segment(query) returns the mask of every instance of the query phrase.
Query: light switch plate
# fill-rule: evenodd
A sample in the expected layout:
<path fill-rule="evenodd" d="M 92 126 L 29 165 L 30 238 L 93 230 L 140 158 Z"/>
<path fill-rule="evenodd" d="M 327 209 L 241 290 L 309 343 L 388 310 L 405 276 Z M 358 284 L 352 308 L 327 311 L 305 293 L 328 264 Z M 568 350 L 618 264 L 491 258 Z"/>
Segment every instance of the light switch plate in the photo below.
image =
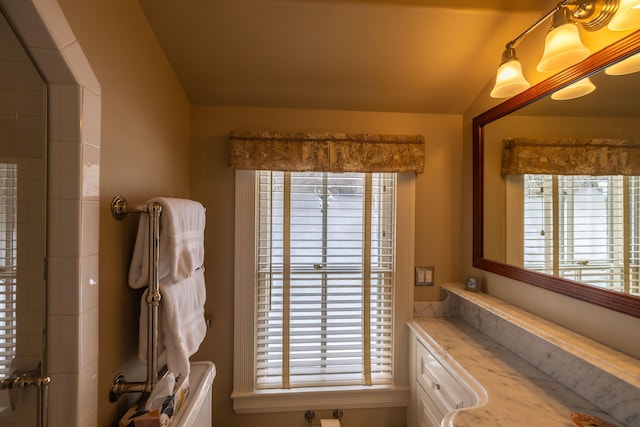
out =
<path fill-rule="evenodd" d="M 434 281 L 433 279 L 434 273 L 434 269 L 433 265 L 428 267 L 415 267 L 415 286 L 433 286 Z"/>

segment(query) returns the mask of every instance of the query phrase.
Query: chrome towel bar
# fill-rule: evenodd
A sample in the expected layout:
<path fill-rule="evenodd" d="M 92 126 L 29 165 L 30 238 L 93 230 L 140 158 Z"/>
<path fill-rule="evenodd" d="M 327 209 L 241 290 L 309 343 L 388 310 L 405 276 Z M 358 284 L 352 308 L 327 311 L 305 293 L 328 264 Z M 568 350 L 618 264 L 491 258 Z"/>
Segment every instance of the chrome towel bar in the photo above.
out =
<path fill-rule="evenodd" d="M 158 356 L 158 308 L 161 298 L 159 290 L 159 277 L 158 279 L 160 216 L 163 207 L 157 203 L 152 203 L 145 205 L 129 205 L 124 197 L 118 195 L 112 200 L 111 207 L 112 216 L 117 220 L 123 220 L 128 213 L 146 213 L 149 217 L 149 281 L 146 301 L 149 307 L 148 326 L 148 334 L 147 378 L 145 382 L 128 382 L 123 374 L 118 374 L 114 379 L 110 387 L 109 398 L 111 402 L 117 401 L 122 394 L 131 392 L 150 393 L 158 380 L 157 360 Z"/>

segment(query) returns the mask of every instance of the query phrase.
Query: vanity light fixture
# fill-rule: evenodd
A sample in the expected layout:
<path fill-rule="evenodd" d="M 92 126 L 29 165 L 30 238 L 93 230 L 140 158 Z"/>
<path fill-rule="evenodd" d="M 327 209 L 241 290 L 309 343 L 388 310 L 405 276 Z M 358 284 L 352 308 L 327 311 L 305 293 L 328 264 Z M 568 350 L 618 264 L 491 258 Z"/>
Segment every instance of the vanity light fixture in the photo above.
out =
<path fill-rule="evenodd" d="M 577 63 L 588 57 L 592 53 L 583 44 L 580 37 L 577 23 L 571 19 L 571 13 L 568 8 L 563 7 L 552 14 L 552 25 L 546 37 L 544 51 L 543 55 L 537 67 L 537 71 L 546 72 L 560 70 Z"/>
<path fill-rule="evenodd" d="M 610 66 L 605 69 L 605 73 L 609 75 L 624 75 L 634 73 L 640 71 L 640 52 Z"/>
<path fill-rule="evenodd" d="M 628 30 L 640 26 L 640 0 L 620 0 L 618 11 L 608 24 L 609 29 L 616 31 Z"/>
<path fill-rule="evenodd" d="M 616 18 L 625 23 L 624 29 L 640 26 L 640 0 L 562 0 L 555 7 L 514 39 L 506 44 L 501 63 L 496 76 L 496 82 L 489 96 L 496 98 L 503 98 L 513 96 L 527 89 L 529 85 L 522 73 L 521 65 L 515 55 L 515 45 L 547 19 L 552 18 L 551 28 L 546 38 L 544 52 L 537 69 L 543 72 L 558 71 L 581 61 L 589 56 L 590 52 L 584 45 L 580 39 L 579 32 L 579 26 L 588 31 L 596 31 L 607 26 L 611 27 Z M 632 20 L 634 24 L 625 24 Z M 510 68 L 510 73 L 504 70 Z"/>
<path fill-rule="evenodd" d="M 576 82 L 568 86 L 554 92 L 550 97 L 554 100 L 568 100 L 578 98 L 586 95 L 594 91 L 596 87 L 591 81 L 588 77 Z"/>
<path fill-rule="evenodd" d="M 525 90 L 530 87 L 530 83 L 525 79 L 522 70 L 521 64 L 515 55 L 515 48 L 507 47 L 503 53 L 501 64 L 498 69 L 495 85 L 490 94 L 491 97 L 498 98 L 510 97 Z"/>

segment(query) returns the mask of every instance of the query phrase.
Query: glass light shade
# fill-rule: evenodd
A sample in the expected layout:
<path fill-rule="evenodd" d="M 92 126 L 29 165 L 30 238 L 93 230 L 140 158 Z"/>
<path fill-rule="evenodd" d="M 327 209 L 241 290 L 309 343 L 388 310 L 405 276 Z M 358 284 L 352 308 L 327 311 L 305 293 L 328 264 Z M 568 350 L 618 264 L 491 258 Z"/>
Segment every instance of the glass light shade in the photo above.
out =
<path fill-rule="evenodd" d="M 588 57 L 591 52 L 583 44 L 580 38 L 578 28 L 576 24 L 570 22 L 552 29 L 546 36 L 545 45 L 543 56 L 538 65 L 537 70 L 543 72 L 555 71 L 563 69 L 575 64 Z"/>
<path fill-rule="evenodd" d="M 550 97 L 555 100 L 567 100 L 576 98 L 584 96 L 592 92 L 596 89 L 595 85 L 591 82 L 589 78 L 585 78 L 555 92 Z"/>
<path fill-rule="evenodd" d="M 609 75 L 622 75 L 634 73 L 640 71 L 640 52 L 628 58 L 606 68 L 605 73 Z"/>
<path fill-rule="evenodd" d="M 608 28 L 615 31 L 622 31 L 640 27 L 640 0 L 621 0 L 619 5 L 618 10 L 609 23 Z"/>
<path fill-rule="evenodd" d="M 522 92 L 530 87 L 529 82 L 524 78 L 520 62 L 515 59 L 503 63 L 499 66 L 496 76 L 496 81 L 494 87 L 489 95 L 494 98 L 503 98 L 510 97 Z"/>

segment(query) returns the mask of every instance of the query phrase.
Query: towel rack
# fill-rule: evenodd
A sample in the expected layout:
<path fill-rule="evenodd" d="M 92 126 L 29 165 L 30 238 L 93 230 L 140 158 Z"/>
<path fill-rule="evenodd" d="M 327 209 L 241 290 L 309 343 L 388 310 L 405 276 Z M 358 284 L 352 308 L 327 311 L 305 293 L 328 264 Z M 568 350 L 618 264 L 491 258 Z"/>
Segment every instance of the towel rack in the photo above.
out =
<path fill-rule="evenodd" d="M 158 354 L 158 308 L 161 298 L 158 274 L 159 252 L 160 217 L 162 209 L 161 205 L 157 203 L 134 205 L 129 205 L 124 197 L 117 195 L 112 199 L 111 208 L 112 216 L 117 220 L 123 220 L 128 213 L 143 213 L 149 215 L 149 280 L 146 300 L 149 307 L 148 326 L 148 334 L 147 379 L 143 382 L 128 382 L 123 374 L 118 374 L 114 379 L 110 387 L 109 398 L 111 402 L 117 401 L 122 394 L 131 392 L 150 393 L 158 380 L 157 360 Z"/>

